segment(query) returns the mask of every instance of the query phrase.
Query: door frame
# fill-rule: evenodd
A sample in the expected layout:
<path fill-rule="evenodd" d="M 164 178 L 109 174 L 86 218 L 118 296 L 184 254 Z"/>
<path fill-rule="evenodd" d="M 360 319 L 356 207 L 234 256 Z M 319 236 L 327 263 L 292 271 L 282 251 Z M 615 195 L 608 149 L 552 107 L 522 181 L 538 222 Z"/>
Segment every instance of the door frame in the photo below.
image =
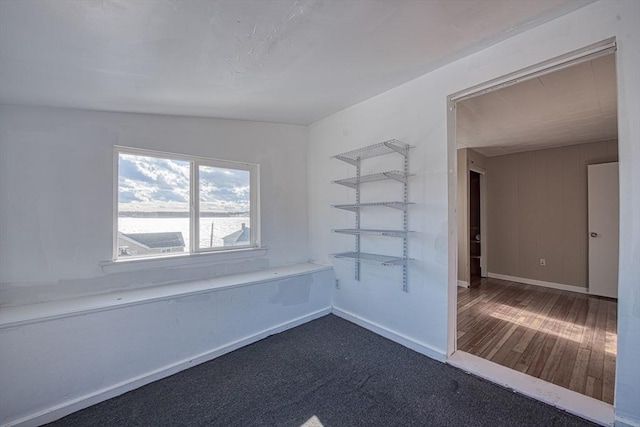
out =
<path fill-rule="evenodd" d="M 487 212 L 487 171 L 483 168 L 470 164 L 468 167 L 469 172 L 473 171 L 479 174 L 480 178 L 480 212 L 481 248 L 481 256 L 480 260 L 481 276 L 484 277 L 488 277 L 488 254 L 487 250 L 488 234 L 488 229 L 487 225 L 488 221 Z"/>
<path fill-rule="evenodd" d="M 457 192 L 458 172 L 457 160 L 456 115 L 456 106 L 457 102 L 487 93 L 603 56 L 615 53 L 617 49 L 615 36 L 602 41 L 514 72 L 493 79 L 447 96 L 447 149 L 449 176 L 448 185 L 448 233 L 449 237 L 448 264 L 448 320 L 446 361 L 454 366 L 538 400 L 545 402 L 569 412 L 600 423 L 614 418 L 614 407 L 608 404 L 488 361 L 461 351 L 457 351 L 457 334 L 458 246 L 457 201 L 460 196 Z"/>

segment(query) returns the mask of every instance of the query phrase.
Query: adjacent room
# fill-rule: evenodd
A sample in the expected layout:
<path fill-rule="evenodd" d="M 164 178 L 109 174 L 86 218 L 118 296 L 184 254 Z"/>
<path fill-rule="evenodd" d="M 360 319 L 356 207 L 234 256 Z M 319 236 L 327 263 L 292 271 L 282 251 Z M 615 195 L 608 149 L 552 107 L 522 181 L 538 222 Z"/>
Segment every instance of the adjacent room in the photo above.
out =
<path fill-rule="evenodd" d="M 459 236 L 457 348 L 510 368 L 612 404 L 614 400 L 615 365 L 617 342 L 618 195 L 617 96 L 615 57 L 611 46 L 603 45 L 593 53 L 513 82 L 509 86 L 457 101 L 458 184 Z"/>
<path fill-rule="evenodd" d="M 462 425 L 482 420 L 487 425 L 640 425 L 640 2 L 633 0 L 343 0 L 0 0 L 0 426 L 75 425 Z M 616 189 L 598 184 L 603 179 L 616 180 Z M 616 171 L 597 169 L 615 163 Z"/>

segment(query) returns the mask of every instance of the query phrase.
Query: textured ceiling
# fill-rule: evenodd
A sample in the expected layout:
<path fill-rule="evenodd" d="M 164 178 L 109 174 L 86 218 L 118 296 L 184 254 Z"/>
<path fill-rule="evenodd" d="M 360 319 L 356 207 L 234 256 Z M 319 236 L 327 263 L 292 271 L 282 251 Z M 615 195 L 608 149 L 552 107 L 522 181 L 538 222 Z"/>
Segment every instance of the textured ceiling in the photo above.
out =
<path fill-rule="evenodd" d="M 611 54 L 597 59 L 579 64 L 489 93 L 462 101 L 457 104 L 457 139 L 459 146 L 472 148 L 484 155 L 489 156 L 590 142 L 617 139 L 617 97 L 615 55 Z"/>
<path fill-rule="evenodd" d="M 465 55 L 588 4 L 592 0 L 427 0 L 264 0 L 246 1 L 188 0 L 0 0 L 0 102 L 7 104 L 49 105 L 102 110 L 203 116 L 307 124 L 389 89 Z"/>

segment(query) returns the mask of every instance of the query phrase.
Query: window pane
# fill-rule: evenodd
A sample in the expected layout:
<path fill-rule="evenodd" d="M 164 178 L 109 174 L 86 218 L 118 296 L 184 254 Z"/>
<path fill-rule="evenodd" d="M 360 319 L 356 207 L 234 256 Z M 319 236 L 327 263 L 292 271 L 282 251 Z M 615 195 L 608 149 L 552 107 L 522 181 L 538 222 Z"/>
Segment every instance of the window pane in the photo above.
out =
<path fill-rule="evenodd" d="M 118 180 L 118 258 L 142 257 L 185 252 L 189 251 L 190 162 L 162 158 L 119 153 Z"/>
<path fill-rule="evenodd" d="M 221 168 L 209 166 L 199 166 L 199 200 L 200 204 L 199 223 L 199 249 L 239 246 L 247 246 L 251 244 L 250 217 L 250 171 Z"/>

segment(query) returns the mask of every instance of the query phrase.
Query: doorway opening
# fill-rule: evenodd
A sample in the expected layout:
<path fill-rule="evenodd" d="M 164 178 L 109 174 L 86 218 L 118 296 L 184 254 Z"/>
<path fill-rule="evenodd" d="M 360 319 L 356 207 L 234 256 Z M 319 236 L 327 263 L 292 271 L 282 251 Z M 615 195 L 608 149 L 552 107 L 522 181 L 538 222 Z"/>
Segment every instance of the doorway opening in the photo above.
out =
<path fill-rule="evenodd" d="M 481 174 L 471 169 L 469 175 L 469 234 L 470 238 L 469 265 L 469 281 L 470 287 L 475 288 L 480 286 L 483 275 L 481 262 L 482 250 L 481 244 L 482 242 L 481 237 L 484 230 L 481 228 L 481 211 L 480 207 L 481 189 L 480 181 L 481 179 Z"/>
<path fill-rule="evenodd" d="M 457 282 L 453 345 L 458 354 L 474 355 L 491 364 L 473 360 L 477 373 L 490 379 L 496 364 L 509 369 L 499 382 L 512 387 L 512 382 L 549 383 L 553 391 L 580 401 L 580 394 L 612 406 L 614 400 L 617 335 L 617 302 L 610 289 L 617 286 L 617 275 L 601 279 L 590 268 L 589 256 L 604 237 L 589 228 L 593 213 L 589 211 L 589 165 L 617 164 L 617 92 L 614 43 L 607 48 L 605 42 L 568 61 L 559 60 L 553 65 L 515 79 L 507 78 L 489 87 L 450 100 L 455 122 L 454 131 L 457 156 Z M 596 270 L 617 272 L 617 253 Z M 609 203 L 601 203 L 609 217 L 618 215 Z M 618 237 L 617 223 L 606 232 L 607 237 Z M 595 281 L 604 282 L 607 292 L 600 291 Z M 589 400 L 583 401 L 584 406 L 599 406 Z M 609 188 L 607 192 L 617 194 L 617 188 Z M 545 399 L 534 391 L 528 394 Z"/>

